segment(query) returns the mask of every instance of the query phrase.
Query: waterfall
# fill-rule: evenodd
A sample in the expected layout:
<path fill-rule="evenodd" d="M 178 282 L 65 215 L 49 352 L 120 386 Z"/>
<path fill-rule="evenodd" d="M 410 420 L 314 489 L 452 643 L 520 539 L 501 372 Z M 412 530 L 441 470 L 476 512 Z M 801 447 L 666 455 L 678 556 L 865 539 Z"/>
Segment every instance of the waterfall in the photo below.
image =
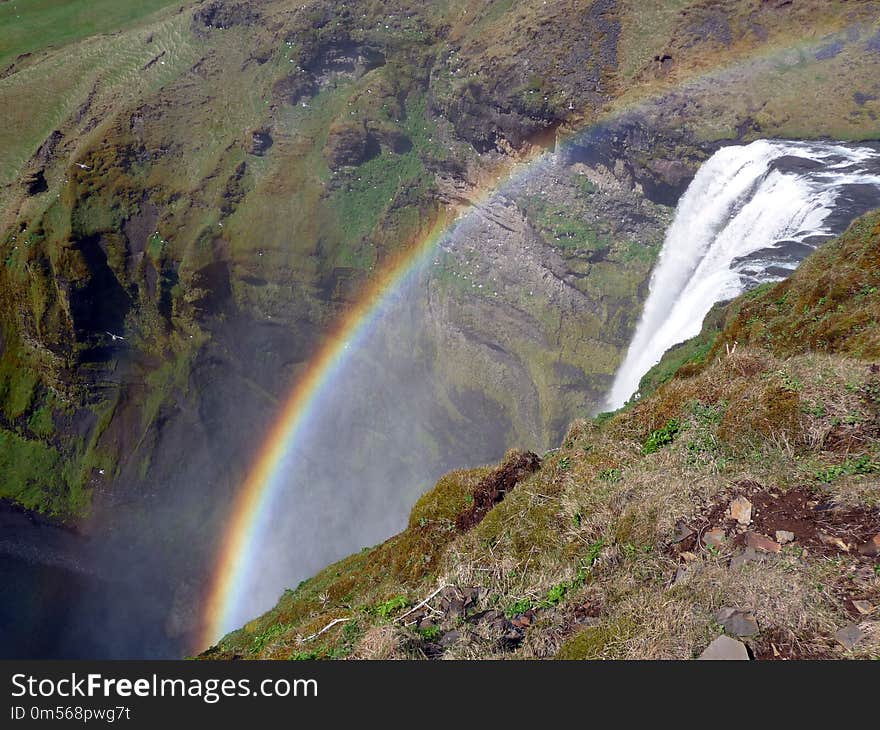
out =
<path fill-rule="evenodd" d="M 680 201 L 650 281 L 650 289 L 639 324 L 608 396 L 607 407 L 613 410 L 623 405 L 637 391 L 640 380 L 669 348 L 698 334 L 707 313 L 715 303 L 728 300 L 761 283 L 785 278 L 820 243 L 841 232 L 854 217 L 880 205 L 880 152 L 870 147 L 830 143 L 759 140 L 748 145 L 723 147 L 703 164 Z"/>

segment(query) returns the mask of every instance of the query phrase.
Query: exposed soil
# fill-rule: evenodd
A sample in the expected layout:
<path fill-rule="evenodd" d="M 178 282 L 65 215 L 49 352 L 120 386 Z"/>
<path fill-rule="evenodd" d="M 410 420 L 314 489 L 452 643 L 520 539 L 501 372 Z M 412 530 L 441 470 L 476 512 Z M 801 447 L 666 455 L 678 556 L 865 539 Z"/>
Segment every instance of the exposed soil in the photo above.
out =
<path fill-rule="evenodd" d="M 477 486 L 473 494 L 473 503 L 469 510 L 459 515 L 456 520 L 456 526 L 458 530 L 464 532 L 479 524 L 491 508 L 502 501 L 518 482 L 537 470 L 540 466 L 541 460 L 537 455 L 531 452 L 524 452 L 509 460 L 485 477 Z"/>

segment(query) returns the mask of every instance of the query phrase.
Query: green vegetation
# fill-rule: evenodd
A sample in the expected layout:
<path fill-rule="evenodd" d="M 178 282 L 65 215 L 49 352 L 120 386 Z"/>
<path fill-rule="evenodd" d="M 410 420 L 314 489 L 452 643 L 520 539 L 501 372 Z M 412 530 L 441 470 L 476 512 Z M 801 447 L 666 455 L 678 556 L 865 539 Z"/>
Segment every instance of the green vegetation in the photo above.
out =
<path fill-rule="evenodd" d="M 609 249 L 613 243 L 609 232 L 598 226 L 588 223 L 580 216 L 578 211 L 566 206 L 550 204 L 541 197 L 536 197 L 526 200 L 524 204 L 530 218 L 537 226 L 547 242 L 563 250 L 596 252 Z"/>
<path fill-rule="evenodd" d="M 644 454 L 651 454 L 655 453 L 665 446 L 671 444 L 681 429 L 681 423 L 676 419 L 670 419 L 663 427 L 652 431 L 642 446 Z"/>
<path fill-rule="evenodd" d="M 162 8 L 181 4 L 168 0 L 141 0 L 137 2 L 120 2 L 116 0 L 14 0 L 0 5 L 0 68 L 6 67 L 19 54 L 32 53 L 51 47 L 59 47 L 89 36 L 114 32 L 125 26 L 140 20 Z"/>
<path fill-rule="evenodd" d="M 857 458 L 849 459 L 840 464 L 827 467 L 816 472 L 816 479 L 825 483 L 830 483 L 839 478 L 846 476 L 873 474 L 880 471 L 880 463 L 870 455 L 865 454 Z"/>
<path fill-rule="evenodd" d="M 375 606 L 374 611 L 377 615 L 383 618 L 387 618 L 408 605 L 408 602 L 405 596 L 396 596 Z"/>
<path fill-rule="evenodd" d="M 71 474 L 71 470 L 56 449 L 41 442 L 29 440 L 7 430 L 0 430 L 0 474 L 4 475 L 0 488 L 0 498 L 11 499 L 27 508 L 58 517 L 67 517 L 85 512 L 90 501 L 88 492 L 79 475 Z"/>

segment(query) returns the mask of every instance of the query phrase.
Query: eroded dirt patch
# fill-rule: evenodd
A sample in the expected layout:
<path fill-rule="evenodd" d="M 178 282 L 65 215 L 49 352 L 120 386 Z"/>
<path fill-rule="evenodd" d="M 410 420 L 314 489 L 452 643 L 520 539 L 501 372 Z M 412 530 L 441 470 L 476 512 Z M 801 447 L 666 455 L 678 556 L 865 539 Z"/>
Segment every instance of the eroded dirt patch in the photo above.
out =
<path fill-rule="evenodd" d="M 534 472 L 540 467 L 541 459 L 535 454 L 531 452 L 524 452 L 507 461 L 500 467 L 482 479 L 473 492 L 473 503 L 469 509 L 458 516 L 456 520 L 456 526 L 458 530 L 464 532 L 479 524 L 492 507 L 502 501 L 518 482 Z"/>

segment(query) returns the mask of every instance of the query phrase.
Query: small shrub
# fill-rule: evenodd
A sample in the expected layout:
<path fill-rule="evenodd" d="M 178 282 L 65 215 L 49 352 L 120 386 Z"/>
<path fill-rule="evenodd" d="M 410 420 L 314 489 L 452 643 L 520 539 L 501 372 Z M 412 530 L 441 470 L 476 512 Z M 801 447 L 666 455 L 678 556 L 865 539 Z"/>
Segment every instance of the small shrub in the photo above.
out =
<path fill-rule="evenodd" d="M 375 606 L 373 610 L 377 615 L 383 618 L 387 618 L 392 614 L 405 607 L 408 603 L 406 597 L 399 595 Z"/>
<path fill-rule="evenodd" d="M 672 443 L 681 429 L 680 421 L 673 418 L 668 421 L 665 426 L 660 429 L 652 431 L 643 446 L 643 453 L 647 455 L 657 452 L 663 447 Z"/>

